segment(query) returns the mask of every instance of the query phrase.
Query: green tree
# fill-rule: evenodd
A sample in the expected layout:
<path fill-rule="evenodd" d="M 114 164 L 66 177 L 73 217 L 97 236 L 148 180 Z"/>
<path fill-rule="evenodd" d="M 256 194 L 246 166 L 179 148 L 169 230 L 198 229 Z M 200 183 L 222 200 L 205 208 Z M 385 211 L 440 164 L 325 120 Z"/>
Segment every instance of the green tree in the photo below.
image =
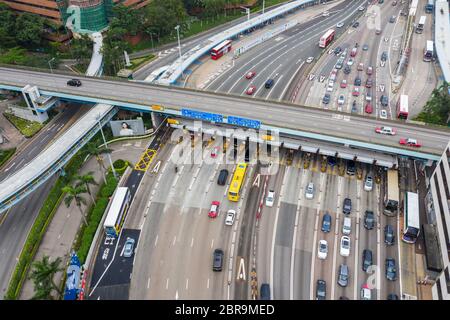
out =
<path fill-rule="evenodd" d="M 102 147 L 103 148 L 98 147 L 95 143 L 90 142 L 86 144 L 86 145 L 84 153 L 87 155 L 94 156 L 96 159 L 98 163 L 103 176 L 104 181 L 106 184 L 106 180 L 105 173 L 106 169 L 104 164 L 104 160 L 102 156 L 102 155 L 106 154 L 110 154 L 113 150 L 108 148 Z"/>
<path fill-rule="evenodd" d="M 450 113 L 450 96 L 448 92 L 449 88 L 449 83 L 445 82 L 439 87 L 433 90 L 431 97 L 427 102 L 425 106 L 422 111 L 417 118 L 418 120 L 426 122 L 435 124 L 444 125 L 448 124 L 448 121 Z"/>
<path fill-rule="evenodd" d="M 33 281 L 35 290 L 35 294 L 32 299 L 46 300 L 53 299 L 51 293 L 54 289 L 60 296 L 61 291 L 54 281 L 54 277 L 56 273 L 63 270 L 60 266 L 61 258 L 57 257 L 54 261 L 50 262 L 48 256 L 44 256 L 41 261 L 37 261 L 33 262 L 32 266 L 32 270 L 29 278 Z"/>
<path fill-rule="evenodd" d="M 84 34 L 79 38 L 74 38 L 71 42 L 71 53 L 73 58 L 80 62 L 90 59 L 92 52 L 93 43 L 92 42 L 88 35 Z"/>
<path fill-rule="evenodd" d="M 32 48 L 38 47 L 41 43 L 41 36 L 44 28 L 44 21 L 42 17 L 32 14 L 24 13 L 17 16 L 16 20 L 15 29 L 15 36 L 20 44 L 25 47 Z"/>
<path fill-rule="evenodd" d="M 83 197 L 82 195 L 87 192 L 86 186 L 84 185 L 75 186 L 75 187 L 68 185 L 69 186 L 65 186 L 62 190 L 66 195 L 64 200 L 67 207 L 69 207 L 73 200 L 75 200 L 76 205 L 79 209 L 85 225 L 87 225 L 87 221 L 86 220 L 85 215 L 81 207 L 82 204 L 86 205 L 86 201 Z"/>
<path fill-rule="evenodd" d="M 126 30 L 126 32 L 132 35 L 136 35 L 140 30 L 143 20 L 143 11 L 133 9 L 129 7 L 124 6 L 122 3 L 113 7 L 113 17 L 110 24 L 110 29 L 120 28 Z"/>
<path fill-rule="evenodd" d="M 14 48 L 9 49 L 6 53 L 0 56 L 0 63 L 9 64 L 13 64 L 22 65 L 26 63 L 27 61 L 26 50 L 22 48 L 18 47 L 14 47 Z"/>
<path fill-rule="evenodd" d="M 148 29 L 157 34 L 158 38 L 161 37 L 171 35 L 176 31 L 174 29 L 177 24 L 183 27 L 187 18 L 187 14 L 182 1 L 180 0 L 155 0 L 146 7 L 146 12 L 145 17 L 148 24 L 143 28 Z M 147 33 L 150 31 L 146 31 Z"/>
<path fill-rule="evenodd" d="M 18 44 L 15 37 L 16 34 L 15 29 L 15 15 L 8 5 L 4 3 L 0 2 L 0 49 L 4 49 L 14 47 Z"/>
<path fill-rule="evenodd" d="M 91 199 L 95 205 L 96 203 L 96 202 L 90 189 L 90 185 L 98 185 L 98 184 L 95 180 L 94 176 L 93 175 L 94 172 L 91 171 L 84 175 L 79 175 L 75 176 L 75 178 L 77 181 L 77 187 L 81 185 L 84 185 L 86 188 L 87 192 L 91 198 Z"/>

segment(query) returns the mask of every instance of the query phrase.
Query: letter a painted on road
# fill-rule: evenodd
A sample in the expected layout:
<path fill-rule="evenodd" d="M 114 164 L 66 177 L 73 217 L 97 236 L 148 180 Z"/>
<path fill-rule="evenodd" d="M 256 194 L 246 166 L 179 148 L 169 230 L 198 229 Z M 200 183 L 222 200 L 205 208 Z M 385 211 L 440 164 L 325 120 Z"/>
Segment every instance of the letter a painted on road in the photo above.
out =
<path fill-rule="evenodd" d="M 159 171 L 159 169 L 161 164 L 161 160 L 159 160 L 157 164 L 153 167 L 152 172 L 153 173 L 158 173 Z"/>
<path fill-rule="evenodd" d="M 252 185 L 253 186 L 257 186 L 259 189 L 260 183 L 260 173 L 258 173 Z"/>
<path fill-rule="evenodd" d="M 239 268 L 237 274 L 237 280 L 244 280 L 245 282 L 246 278 L 245 271 L 245 267 L 244 258 L 240 257 Z"/>

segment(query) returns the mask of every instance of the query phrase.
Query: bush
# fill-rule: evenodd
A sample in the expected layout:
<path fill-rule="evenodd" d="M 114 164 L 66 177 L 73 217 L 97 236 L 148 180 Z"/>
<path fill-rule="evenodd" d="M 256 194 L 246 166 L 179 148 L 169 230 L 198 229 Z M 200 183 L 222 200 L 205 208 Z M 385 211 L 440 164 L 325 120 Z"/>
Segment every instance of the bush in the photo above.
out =
<path fill-rule="evenodd" d="M 36 134 L 43 126 L 41 123 L 35 121 L 31 121 L 20 118 L 8 112 L 4 112 L 3 114 L 21 133 L 23 135 L 27 138 L 29 138 Z"/>
<path fill-rule="evenodd" d="M 112 173 L 108 173 L 106 180 L 106 184 L 103 184 L 100 188 L 95 206 L 91 207 L 88 213 L 88 225 L 83 227 L 80 231 L 79 241 L 75 244 L 75 249 L 79 258 L 82 263 L 84 263 L 90 248 L 99 224 L 104 214 L 109 202 L 109 199 L 114 192 L 118 185 L 118 181 L 114 177 Z"/>
<path fill-rule="evenodd" d="M 17 148 L 10 148 L 12 149 L 1 150 L 0 153 L 0 166 L 1 168 L 3 164 L 6 163 L 9 158 L 15 153 L 16 149 Z"/>
<path fill-rule="evenodd" d="M 117 159 L 113 164 L 114 167 L 117 174 L 122 176 L 128 166 L 130 166 L 130 163 L 127 161 L 121 160 L 123 159 Z M 108 172 L 113 172 L 110 170 L 108 170 Z"/>

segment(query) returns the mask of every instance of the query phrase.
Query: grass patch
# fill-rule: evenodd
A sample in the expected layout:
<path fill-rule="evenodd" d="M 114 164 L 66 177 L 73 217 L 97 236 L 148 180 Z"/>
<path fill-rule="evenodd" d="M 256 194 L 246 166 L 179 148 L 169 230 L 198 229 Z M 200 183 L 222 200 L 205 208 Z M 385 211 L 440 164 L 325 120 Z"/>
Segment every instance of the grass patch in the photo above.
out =
<path fill-rule="evenodd" d="M 39 123 L 39 122 L 26 120 L 18 117 L 8 112 L 4 112 L 3 114 L 21 133 L 23 135 L 27 138 L 29 138 L 36 134 L 43 126 L 43 124 Z"/>
<path fill-rule="evenodd" d="M 152 54 L 148 54 L 150 55 L 144 57 L 133 59 L 130 60 L 131 65 L 129 68 L 133 70 L 133 71 L 140 67 L 141 65 L 154 59 L 156 56 Z"/>
<path fill-rule="evenodd" d="M 3 164 L 7 162 L 15 152 L 16 150 L 16 148 L 10 148 L 12 149 L 0 150 L 0 169 L 3 165 Z"/>

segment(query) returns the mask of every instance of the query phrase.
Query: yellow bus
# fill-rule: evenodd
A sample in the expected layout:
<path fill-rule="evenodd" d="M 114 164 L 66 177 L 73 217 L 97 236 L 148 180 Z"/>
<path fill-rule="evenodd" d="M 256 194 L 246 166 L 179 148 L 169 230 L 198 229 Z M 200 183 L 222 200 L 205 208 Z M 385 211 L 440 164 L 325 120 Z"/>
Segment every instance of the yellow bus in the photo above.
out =
<path fill-rule="evenodd" d="M 238 163 L 236 168 L 229 189 L 228 196 L 228 200 L 237 202 L 239 199 L 240 190 L 242 186 L 244 181 L 247 168 L 247 164 L 245 163 Z"/>

